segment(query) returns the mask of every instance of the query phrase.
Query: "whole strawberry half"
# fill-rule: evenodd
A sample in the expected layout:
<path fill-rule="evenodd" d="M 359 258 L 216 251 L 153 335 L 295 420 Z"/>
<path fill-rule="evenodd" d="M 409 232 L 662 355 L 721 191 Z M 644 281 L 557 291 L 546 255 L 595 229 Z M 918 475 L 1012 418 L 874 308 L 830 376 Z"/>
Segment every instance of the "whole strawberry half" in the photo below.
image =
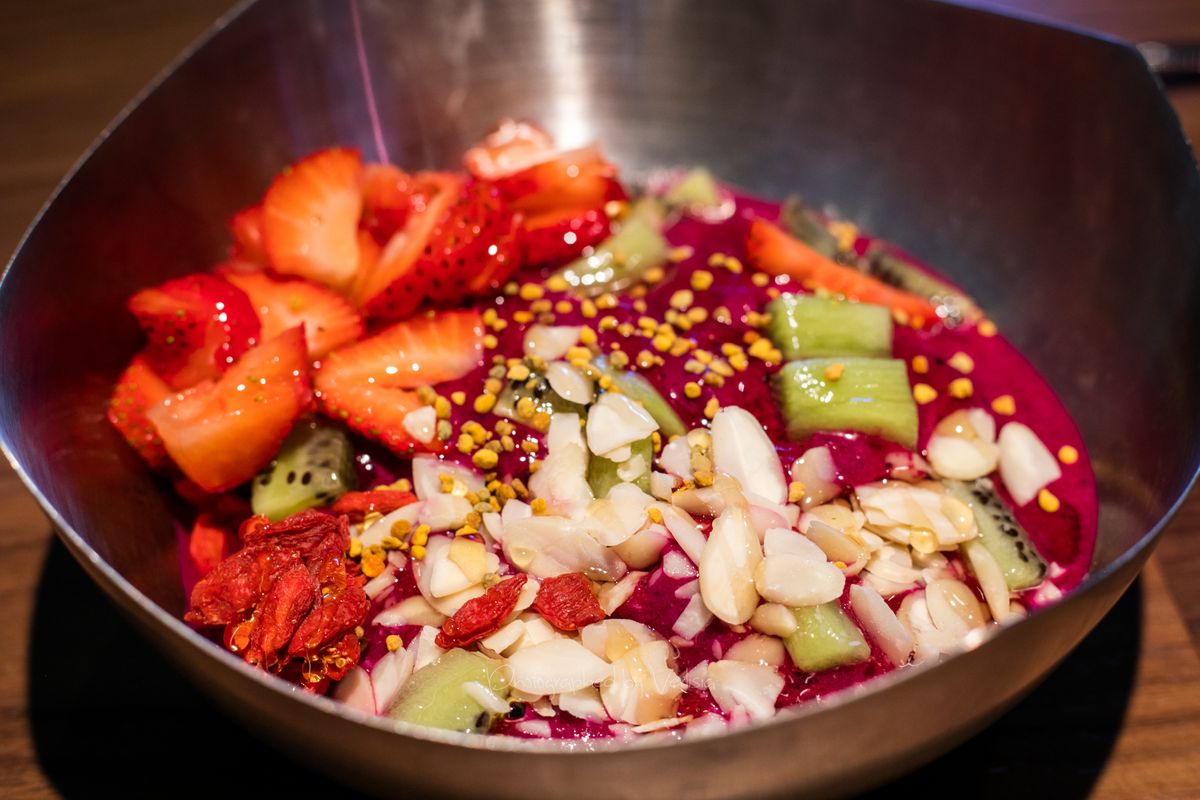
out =
<path fill-rule="evenodd" d="M 226 281 L 205 273 L 197 273 L 140 291 L 130 298 L 128 306 L 149 339 L 144 355 L 147 363 L 173 389 L 183 389 L 219 375 L 256 341 L 260 333 L 259 321 L 245 293 Z"/>
<path fill-rule="evenodd" d="M 247 272 L 229 271 L 225 276 L 228 281 L 245 292 L 261 323 L 263 339 L 271 339 L 298 325 L 303 325 L 310 358 L 315 359 L 360 337 L 364 330 L 362 317 L 346 299 L 327 288 L 299 279 L 285 280 L 275 279 L 261 272 Z"/>
<path fill-rule="evenodd" d="M 611 234 L 611 220 L 602 208 L 582 210 L 569 209 L 560 214 L 541 215 L 540 219 L 525 220 L 520 231 L 524 263 L 539 266 L 559 266 L 580 256 L 585 248 L 596 246 Z"/>
<path fill-rule="evenodd" d="M 480 314 L 474 310 L 433 312 L 398 323 L 373 336 L 328 355 L 314 375 L 314 385 L 321 409 L 332 418 L 344 422 L 363 435 L 381 442 L 394 451 L 404 453 L 419 448 L 436 450 L 443 446 L 439 441 L 417 442 L 404 426 L 404 416 L 423 405 L 417 396 L 416 388 L 459 378 L 479 366 L 482 360 L 483 325 Z"/>
<path fill-rule="evenodd" d="M 184 474 L 206 492 L 221 492 L 251 479 L 273 457 L 297 418 L 312 408 L 309 362 L 303 328 L 298 326 L 247 351 L 221 378 L 203 382 L 179 394 L 171 395 L 147 410 L 146 417 L 158 432 L 167 453 Z"/>

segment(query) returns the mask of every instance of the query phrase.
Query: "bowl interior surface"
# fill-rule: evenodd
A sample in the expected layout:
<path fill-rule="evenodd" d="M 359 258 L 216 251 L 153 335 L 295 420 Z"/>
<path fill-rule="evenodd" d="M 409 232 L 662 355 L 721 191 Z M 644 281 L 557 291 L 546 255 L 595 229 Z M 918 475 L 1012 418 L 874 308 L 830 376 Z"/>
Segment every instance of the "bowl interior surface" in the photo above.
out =
<path fill-rule="evenodd" d="M 463 150 L 505 115 L 539 121 L 568 146 L 596 140 L 629 175 L 657 166 L 705 164 L 722 179 L 768 197 L 799 192 L 934 265 L 967 288 L 1053 385 L 1081 428 L 1100 483 L 1101 513 L 1095 568 L 1101 577 L 1149 535 L 1182 495 L 1196 472 L 1200 377 L 1197 325 L 1200 272 L 1200 178 L 1172 111 L 1134 50 L 1109 41 L 926 0 L 751 0 L 660 0 L 655 3 L 545 0 L 262 1 L 237 13 L 134 106 L 79 167 L 28 234 L 0 287 L 0 437 L 12 460 L 103 582 L 118 576 L 170 615 L 183 611 L 174 521 L 182 510 L 104 421 L 104 403 L 116 374 L 141 343 L 123 302 L 135 289 L 217 263 L 228 249 L 224 219 L 257 198 L 280 167 L 319 147 L 346 143 L 410 169 L 456 166 Z"/>

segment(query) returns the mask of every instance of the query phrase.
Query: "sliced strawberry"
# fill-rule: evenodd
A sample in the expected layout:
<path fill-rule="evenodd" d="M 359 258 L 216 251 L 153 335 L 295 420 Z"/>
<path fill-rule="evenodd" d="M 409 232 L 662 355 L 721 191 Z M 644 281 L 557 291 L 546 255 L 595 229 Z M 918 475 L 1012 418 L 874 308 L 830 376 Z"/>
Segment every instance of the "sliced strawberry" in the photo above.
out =
<path fill-rule="evenodd" d="M 207 492 L 223 491 L 249 480 L 272 458 L 298 416 L 310 409 L 312 398 L 308 372 L 309 364 L 302 327 L 297 327 L 246 352 L 220 380 L 204 382 L 180 394 L 171 396 L 148 410 L 146 416 L 159 432 L 166 450 L 185 475 Z"/>
<path fill-rule="evenodd" d="M 543 162 L 497 180 L 495 184 L 513 211 L 522 213 L 535 225 L 541 225 L 543 221 L 537 219 L 542 215 L 563 213 L 570 210 L 580 211 L 602 207 L 608 200 L 625 200 L 627 196 L 617 179 L 616 167 L 605 160 L 594 145 L 560 154 L 551 160 Z"/>
<path fill-rule="evenodd" d="M 268 189 L 263 201 L 263 230 L 265 247 L 271 266 L 279 273 L 298 276 L 336 288 L 346 287 L 353 281 L 359 268 L 358 227 L 363 205 L 361 182 L 363 167 L 358 151 L 339 148 L 332 148 L 312 154 L 282 173 Z"/>
<path fill-rule="evenodd" d="M 497 128 L 486 137 L 482 143 L 468 150 L 463 159 L 469 172 L 475 177 L 487 180 L 496 180 L 553 158 L 558 155 L 553 140 L 547 133 L 531 123 L 508 119 L 501 122 Z"/>
<path fill-rule="evenodd" d="M 418 447 L 438 449 L 443 443 L 436 441 L 426 444 L 416 443 L 403 425 L 404 416 L 424 404 L 417 398 L 416 387 L 435 384 L 463 376 L 481 363 L 483 328 L 479 312 L 472 310 L 422 315 L 390 327 L 379 334 L 328 355 L 314 375 L 315 386 L 322 409 L 334 419 L 343 420 L 354 429 L 398 452 L 406 452 Z"/>
<path fill-rule="evenodd" d="M 263 206 L 259 204 L 241 210 L 233 215 L 228 223 L 234 240 L 233 258 L 262 266 L 268 264 L 263 237 Z"/>
<path fill-rule="evenodd" d="M 526 220 L 520 233 L 523 250 L 523 261 L 527 264 L 542 266 L 557 266 L 579 257 L 586 247 L 594 247 L 611 234 L 611 220 L 602 208 L 580 212 L 571 210 L 555 215 L 542 215 L 540 219 Z"/>
<path fill-rule="evenodd" d="M 395 166 L 379 163 L 372 163 L 364 167 L 362 179 L 363 207 L 361 227 L 370 233 L 376 242 L 381 245 L 386 244 L 405 224 L 411 211 L 412 177 Z"/>
<path fill-rule="evenodd" d="M 455 303 L 468 294 L 478 294 L 499 287 L 520 265 L 519 241 L 517 235 L 518 218 L 512 214 L 494 186 L 481 182 L 474 182 L 465 187 L 462 195 L 438 226 L 418 265 L 418 274 L 424 271 L 431 276 L 430 296 L 435 303 Z"/>
<path fill-rule="evenodd" d="M 417 274 L 418 260 L 431 240 L 438 225 L 458 196 L 462 186 L 462 178 L 451 173 L 419 173 L 414 176 L 411 212 L 403 229 L 392 237 L 371 267 L 362 271 L 354 292 L 360 306 L 366 308 L 368 314 L 397 319 L 411 315 L 426 298 L 428 281 L 422 282 Z"/>
<path fill-rule="evenodd" d="M 261 272 L 227 274 L 226 279 L 246 293 L 259 317 L 263 339 L 270 339 L 298 325 L 303 325 L 310 358 L 315 359 L 360 337 L 364 331 L 362 317 L 343 297 L 328 289 L 303 280 L 276 280 Z"/>
<path fill-rule="evenodd" d="M 174 389 L 184 389 L 203 380 L 217 377 L 255 342 L 261 330 L 258 319 L 245 293 L 222 279 L 203 273 L 198 273 L 137 292 L 129 301 L 129 307 L 148 337 L 149 343 L 144 353 L 150 367 Z"/>
<path fill-rule="evenodd" d="M 157 431 L 146 416 L 147 409 L 160 402 L 170 394 L 170 387 L 154 373 L 142 355 L 134 358 L 119 378 L 108 406 L 107 418 L 152 468 L 159 469 L 169 464 L 169 458 Z"/>

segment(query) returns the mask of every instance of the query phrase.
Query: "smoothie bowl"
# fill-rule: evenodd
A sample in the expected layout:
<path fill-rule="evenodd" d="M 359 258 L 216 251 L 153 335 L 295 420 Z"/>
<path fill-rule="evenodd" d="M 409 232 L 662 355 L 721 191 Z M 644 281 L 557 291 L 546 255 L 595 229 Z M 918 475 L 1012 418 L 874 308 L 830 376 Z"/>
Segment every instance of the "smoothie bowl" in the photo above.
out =
<path fill-rule="evenodd" d="M 1107 42 L 932 3 L 867 14 L 867 6 L 762 7 L 743 17 L 712 7 L 486 5 L 390 7 L 344 4 L 247 8 L 221 25 L 98 144 L 33 228 L 1 287 L 6 448 L 80 560 L 182 666 L 253 727 L 303 753 L 320 741 L 318 764 L 369 789 L 518 795 L 562 789 L 609 797 L 672 790 L 711 796 L 849 792 L 919 763 L 987 722 L 1055 664 L 1120 596 L 1195 470 L 1194 279 L 1196 168 L 1160 93 L 1131 51 Z M 1084 66 L 1123 90 L 1121 115 L 1074 85 Z M 987 54 L 1020 47 L 1038 66 L 1038 88 Z M 945 42 L 980 41 L 980 53 L 951 52 Z M 669 29 L 688 47 L 642 38 Z"/>

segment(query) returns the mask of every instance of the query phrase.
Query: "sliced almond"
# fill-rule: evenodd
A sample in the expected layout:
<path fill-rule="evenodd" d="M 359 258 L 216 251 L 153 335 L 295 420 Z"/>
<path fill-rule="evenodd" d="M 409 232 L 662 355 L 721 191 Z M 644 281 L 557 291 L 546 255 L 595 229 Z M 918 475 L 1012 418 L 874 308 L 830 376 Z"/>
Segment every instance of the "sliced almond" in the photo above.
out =
<path fill-rule="evenodd" d="M 725 713 L 734 714 L 739 708 L 753 720 L 760 721 L 769 719 L 775 715 L 775 704 L 784 686 L 784 680 L 776 668 L 732 660 L 723 660 L 710 663 L 707 672 L 707 684 L 716 702 Z"/>
<path fill-rule="evenodd" d="M 754 578 L 755 570 L 762 558 L 761 544 L 749 521 L 747 513 L 741 508 L 729 508 L 715 520 L 699 564 L 701 593 L 704 603 L 715 616 L 730 624 L 740 624 L 749 620 L 759 601 Z"/>
<path fill-rule="evenodd" d="M 594 387 L 591 379 L 569 363 L 562 361 L 552 361 L 547 366 L 545 374 L 551 389 L 564 400 L 584 405 L 591 403 L 594 398 Z"/>
<path fill-rule="evenodd" d="M 573 639 L 555 639 L 516 651 L 506 662 L 511 674 L 510 682 L 513 687 L 528 693 L 540 695 L 549 695 L 575 691 L 604 681 L 611 673 L 610 666 Z"/>
<path fill-rule="evenodd" d="M 782 641 L 774 636 L 758 634 L 751 634 L 732 645 L 725 653 L 725 659 L 760 665 L 775 668 L 782 666 L 786 659 L 786 651 Z"/>
<path fill-rule="evenodd" d="M 736 406 L 728 406 L 720 409 L 713 418 L 711 425 L 713 462 L 715 469 L 737 480 L 744 492 L 757 495 L 773 503 L 780 504 L 787 502 L 788 488 L 776 448 L 757 419 L 747 411 Z"/>
<path fill-rule="evenodd" d="M 581 328 L 577 326 L 555 326 L 535 325 L 527 329 L 523 341 L 523 351 L 526 356 L 536 356 L 548 362 L 560 359 L 579 341 Z"/>
<path fill-rule="evenodd" d="M 644 407 L 622 394 L 605 392 L 589 407 L 586 429 L 587 445 L 593 454 L 604 456 L 648 437 L 658 429 L 658 425 Z"/>
<path fill-rule="evenodd" d="M 1009 422 L 1001 429 L 999 437 L 999 468 L 1001 479 L 1018 506 L 1025 505 L 1035 498 L 1040 490 L 1060 477 L 1062 473 L 1056 458 L 1031 429 L 1021 423 Z"/>
<path fill-rule="evenodd" d="M 776 603 L 790 607 L 805 607 L 819 605 L 836 599 L 841 596 L 846 578 L 839 569 L 824 560 L 815 561 L 807 557 L 789 553 L 765 557 L 757 565 L 754 575 L 757 593 L 769 602 Z"/>
<path fill-rule="evenodd" d="M 862 626 L 883 651 L 894 666 L 900 666 L 906 663 L 915 645 L 913 635 L 900 621 L 880 594 L 868 586 L 862 585 L 852 585 L 849 594 L 851 607 Z"/>

